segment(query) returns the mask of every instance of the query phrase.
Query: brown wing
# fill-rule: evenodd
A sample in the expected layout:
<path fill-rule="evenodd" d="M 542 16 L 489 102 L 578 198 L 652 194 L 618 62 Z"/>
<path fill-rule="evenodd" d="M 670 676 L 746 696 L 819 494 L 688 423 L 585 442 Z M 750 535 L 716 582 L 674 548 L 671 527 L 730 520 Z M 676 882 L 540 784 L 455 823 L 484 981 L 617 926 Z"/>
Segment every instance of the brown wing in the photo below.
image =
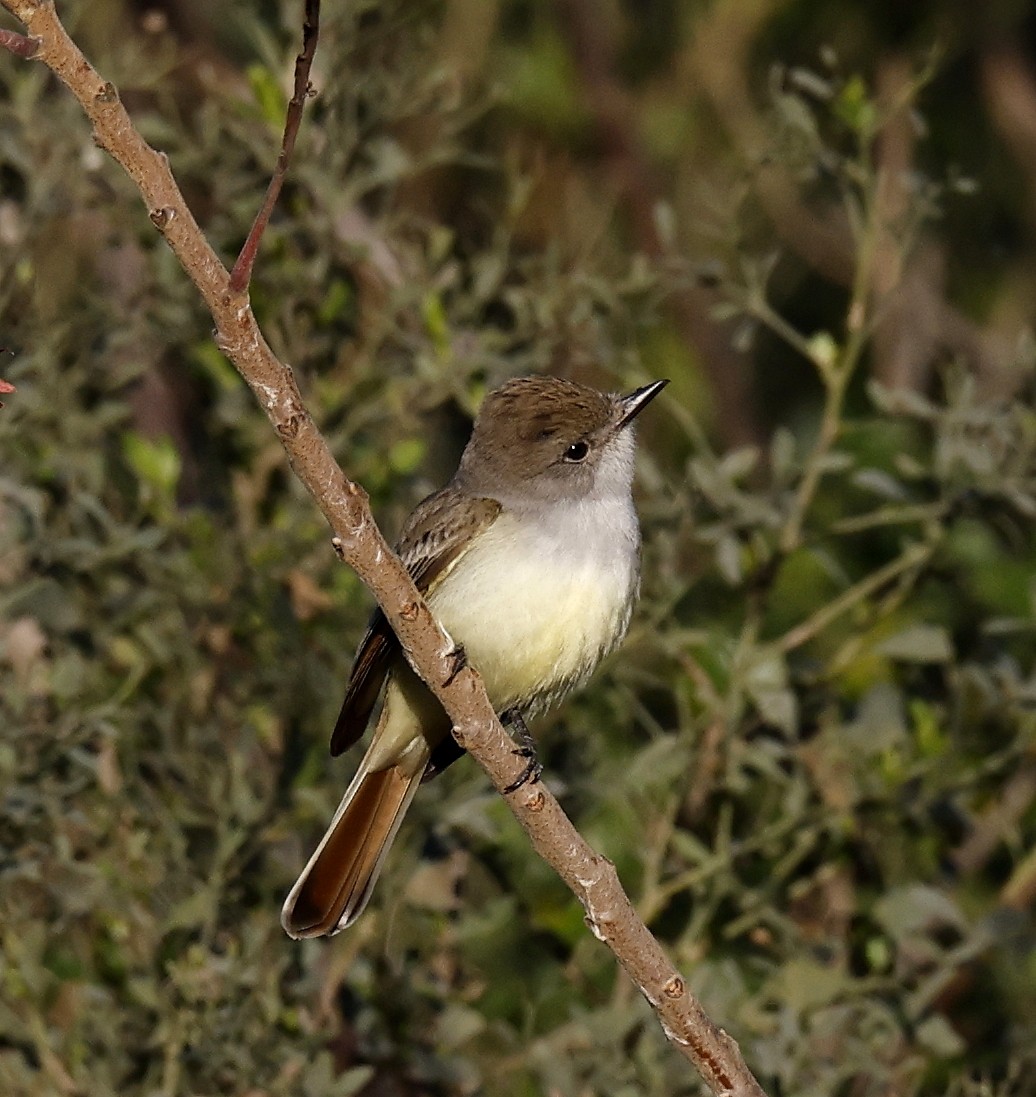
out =
<path fill-rule="evenodd" d="M 404 525 L 396 550 L 421 593 L 427 595 L 461 557 L 473 538 L 495 520 L 501 508 L 496 500 L 468 496 L 449 487 L 432 494 L 416 507 Z M 379 607 L 374 613 L 356 655 L 342 707 L 331 738 L 330 751 L 333 756 L 339 755 L 362 736 L 387 674 L 399 653 L 399 642 Z"/>

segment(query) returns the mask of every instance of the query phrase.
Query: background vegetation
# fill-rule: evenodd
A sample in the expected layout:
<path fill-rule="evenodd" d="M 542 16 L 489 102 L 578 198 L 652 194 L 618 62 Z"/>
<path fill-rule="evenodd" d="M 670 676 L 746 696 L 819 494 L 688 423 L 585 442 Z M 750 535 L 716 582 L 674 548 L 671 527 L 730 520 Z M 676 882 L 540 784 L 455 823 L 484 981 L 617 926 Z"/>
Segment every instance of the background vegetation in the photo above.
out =
<path fill-rule="evenodd" d="M 663 375 L 674 382 L 644 420 L 638 493 L 646 539 L 644 599 L 627 643 L 586 691 L 540 725 L 548 778 L 593 845 L 613 859 L 649 922 L 773 1095 L 1030 1094 L 1036 1029 L 1036 543 L 1036 423 L 1030 399 L 1036 181 L 1036 60 L 1021 48 L 1033 19 L 1024 5 L 551 0 L 355 1 L 326 7 L 313 101 L 252 291 L 258 314 L 349 472 L 368 488 L 387 530 L 450 472 L 482 393 L 510 375 L 547 370 L 618 389 Z M 367 916 L 334 942 L 291 943 L 278 929 L 278 907 L 352 771 L 327 757 L 326 740 L 371 600 L 330 551 L 326 530 L 246 390 L 212 346 L 207 318 L 124 178 L 93 146 L 78 108 L 40 66 L 0 57 L 0 343 L 14 350 L 0 372 L 19 387 L 0 414 L 0 1088 L 14 1095 L 693 1094 L 701 1089 L 470 761 L 423 790 Z M 76 39 L 121 92 L 146 136 L 165 151 L 216 248 L 231 259 L 248 228 L 277 151 L 301 16 L 300 3 L 93 3 L 60 3 Z"/>

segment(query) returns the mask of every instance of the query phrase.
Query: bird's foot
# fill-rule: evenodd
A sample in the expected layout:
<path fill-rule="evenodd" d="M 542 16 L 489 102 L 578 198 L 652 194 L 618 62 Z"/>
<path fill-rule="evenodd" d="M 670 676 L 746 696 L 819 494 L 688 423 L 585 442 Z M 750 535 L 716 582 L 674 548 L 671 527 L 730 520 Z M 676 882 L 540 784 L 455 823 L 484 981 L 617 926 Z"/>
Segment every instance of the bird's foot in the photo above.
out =
<path fill-rule="evenodd" d="M 533 738 L 526 725 L 520 711 L 516 709 L 510 709 L 501 716 L 501 721 L 511 729 L 518 746 L 512 753 L 516 756 L 526 759 L 526 766 L 516 780 L 505 787 L 504 793 L 509 794 L 530 783 L 535 783 L 540 779 L 543 768 L 537 757 Z"/>
<path fill-rule="evenodd" d="M 443 682 L 443 687 L 449 687 L 457 676 L 468 664 L 467 656 L 463 645 L 455 645 L 446 657 L 449 669 L 447 676 Z"/>

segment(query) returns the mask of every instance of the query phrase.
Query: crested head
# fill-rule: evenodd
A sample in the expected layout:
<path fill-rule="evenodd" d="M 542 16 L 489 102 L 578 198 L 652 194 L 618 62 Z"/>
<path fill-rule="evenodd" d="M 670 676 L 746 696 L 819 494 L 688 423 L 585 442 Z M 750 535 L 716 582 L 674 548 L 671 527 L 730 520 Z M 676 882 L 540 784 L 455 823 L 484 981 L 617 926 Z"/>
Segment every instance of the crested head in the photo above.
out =
<path fill-rule="evenodd" d="M 538 504 L 577 500 L 582 498 L 630 495 L 633 473 L 634 438 L 631 423 L 636 414 L 666 383 L 661 381 L 627 396 L 608 394 L 569 380 L 547 377 L 530 377 L 513 379 L 487 396 L 477 417 L 455 481 L 466 491 L 485 494 L 513 505 L 529 502 Z"/>

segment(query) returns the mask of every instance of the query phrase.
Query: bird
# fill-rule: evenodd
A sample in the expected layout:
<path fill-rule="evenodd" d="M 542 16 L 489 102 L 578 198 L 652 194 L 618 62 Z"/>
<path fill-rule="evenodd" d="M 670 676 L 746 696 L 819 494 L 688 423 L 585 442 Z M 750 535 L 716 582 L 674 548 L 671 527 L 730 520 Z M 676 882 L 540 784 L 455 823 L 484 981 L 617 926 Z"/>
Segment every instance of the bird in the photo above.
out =
<path fill-rule="evenodd" d="M 635 443 L 632 422 L 668 382 L 660 379 L 624 395 L 607 393 L 568 379 L 540 376 L 513 378 L 485 397 L 452 481 L 419 503 L 405 522 L 395 548 L 430 609 L 465 660 L 479 673 L 496 712 L 526 739 L 525 718 L 535 717 L 584 684 L 598 664 L 624 639 L 639 590 L 641 537 L 632 496 Z M 330 936 L 352 924 L 366 907 L 390 846 L 420 784 L 463 755 L 445 711 L 409 665 L 381 609 L 377 609 L 359 646 L 330 744 L 335 757 L 360 740 L 383 694 L 374 734 L 328 828 L 283 905 L 280 923 L 291 938 Z M 524 778 L 538 778 L 538 767 L 531 761 Z"/>

